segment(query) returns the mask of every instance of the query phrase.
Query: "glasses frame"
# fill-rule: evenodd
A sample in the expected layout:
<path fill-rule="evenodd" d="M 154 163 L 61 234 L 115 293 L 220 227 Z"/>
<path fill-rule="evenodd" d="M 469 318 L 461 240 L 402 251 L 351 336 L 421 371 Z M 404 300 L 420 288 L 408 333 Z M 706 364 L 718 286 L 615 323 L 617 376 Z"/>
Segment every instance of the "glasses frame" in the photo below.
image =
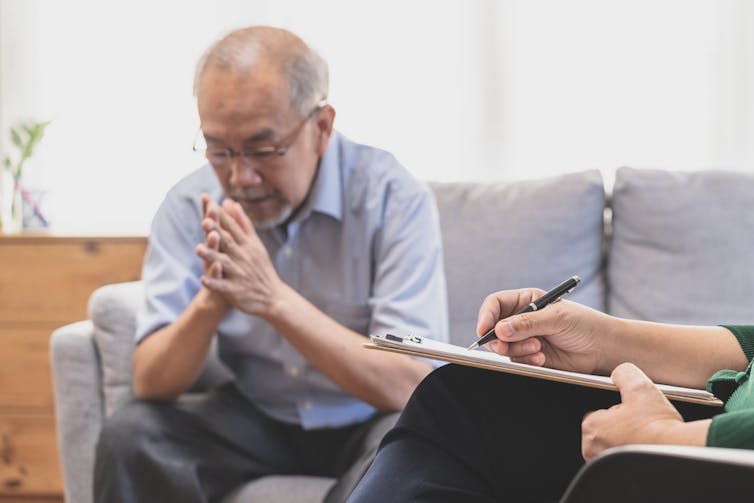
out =
<path fill-rule="evenodd" d="M 206 147 L 202 148 L 198 145 L 203 138 L 202 126 L 199 126 L 192 145 L 192 150 L 205 156 L 212 165 L 223 167 L 231 164 L 234 158 L 238 157 L 242 164 L 247 165 L 258 163 L 268 163 L 285 155 L 296 142 L 305 124 L 325 106 L 328 105 L 326 101 L 322 100 L 306 115 L 294 129 L 275 144 L 259 148 L 235 150 L 230 148 L 224 148 L 212 149 Z M 224 159 L 220 162 L 210 160 L 208 154 L 211 149 L 217 155 L 224 154 Z"/>

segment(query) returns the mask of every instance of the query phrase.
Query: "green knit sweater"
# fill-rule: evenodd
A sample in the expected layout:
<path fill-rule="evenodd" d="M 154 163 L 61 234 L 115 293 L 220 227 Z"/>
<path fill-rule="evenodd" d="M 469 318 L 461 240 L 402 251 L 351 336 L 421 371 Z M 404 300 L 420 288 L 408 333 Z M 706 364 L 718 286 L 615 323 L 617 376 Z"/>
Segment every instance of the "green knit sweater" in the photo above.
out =
<path fill-rule="evenodd" d="M 713 393 L 725 403 L 725 412 L 717 415 L 712 420 L 706 442 L 707 446 L 754 449 L 754 380 L 751 375 L 754 362 L 754 324 L 745 326 L 724 326 L 736 336 L 746 356 L 750 363 L 744 372 L 725 370 L 718 371 L 707 381 L 707 390 Z"/>

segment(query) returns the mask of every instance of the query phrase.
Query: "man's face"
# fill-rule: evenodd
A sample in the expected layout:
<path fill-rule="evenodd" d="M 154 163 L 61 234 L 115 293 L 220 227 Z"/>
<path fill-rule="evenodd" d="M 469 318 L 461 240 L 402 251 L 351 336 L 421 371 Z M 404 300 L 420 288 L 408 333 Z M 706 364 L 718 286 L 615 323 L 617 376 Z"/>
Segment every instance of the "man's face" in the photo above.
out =
<path fill-rule="evenodd" d="M 255 65 L 253 72 L 242 73 L 222 70 L 210 70 L 202 77 L 197 95 L 198 107 L 202 130 L 207 144 L 207 156 L 215 171 L 226 195 L 240 203 L 256 227 L 269 228 L 285 222 L 304 200 L 313 182 L 322 148 L 316 116 L 304 117 L 290 107 L 287 82 L 276 70 L 268 65 Z"/>

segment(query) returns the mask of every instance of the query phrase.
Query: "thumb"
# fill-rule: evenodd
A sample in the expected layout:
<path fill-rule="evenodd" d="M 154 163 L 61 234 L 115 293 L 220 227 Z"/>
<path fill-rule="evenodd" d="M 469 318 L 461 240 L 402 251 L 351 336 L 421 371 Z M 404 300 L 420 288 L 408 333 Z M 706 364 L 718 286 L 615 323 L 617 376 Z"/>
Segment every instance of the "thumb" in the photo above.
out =
<path fill-rule="evenodd" d="M 615 368 L 611 374 L 611 378 L 620 393 L 622 402 L 627 403 L 634 401 L 641 395 L 649 390 L 657 390 L 653 383 L 645 373 L 634 364 L 626 362 L 619 365 Z"/>
<path fill-rule="evenodd" d="M 234 200 L 226 199 L 223 203 L 223 208 L 227 212 L 246 234 L 253 232 L 253 225 L 251 221 L 241 205 L 241 204 Z"/>

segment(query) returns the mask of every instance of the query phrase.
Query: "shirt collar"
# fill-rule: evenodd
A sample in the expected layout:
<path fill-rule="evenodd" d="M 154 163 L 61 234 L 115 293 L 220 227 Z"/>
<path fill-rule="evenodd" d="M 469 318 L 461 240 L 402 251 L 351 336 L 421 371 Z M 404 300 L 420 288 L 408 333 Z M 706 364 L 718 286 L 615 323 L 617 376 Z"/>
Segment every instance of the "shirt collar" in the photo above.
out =
<path fill-rule="evenodd" d="M 327 214 L 338 220 L 342 220 L 342 210 L 343 202 L 341 173 L 339 168 L 340 146 L 341 140 L 338 132 L 333 132 L 328 144 L 326 151 L 320 160 L 317 172 L 310 193 L 297 221 L 307 218 L 312 211 Z"/>

